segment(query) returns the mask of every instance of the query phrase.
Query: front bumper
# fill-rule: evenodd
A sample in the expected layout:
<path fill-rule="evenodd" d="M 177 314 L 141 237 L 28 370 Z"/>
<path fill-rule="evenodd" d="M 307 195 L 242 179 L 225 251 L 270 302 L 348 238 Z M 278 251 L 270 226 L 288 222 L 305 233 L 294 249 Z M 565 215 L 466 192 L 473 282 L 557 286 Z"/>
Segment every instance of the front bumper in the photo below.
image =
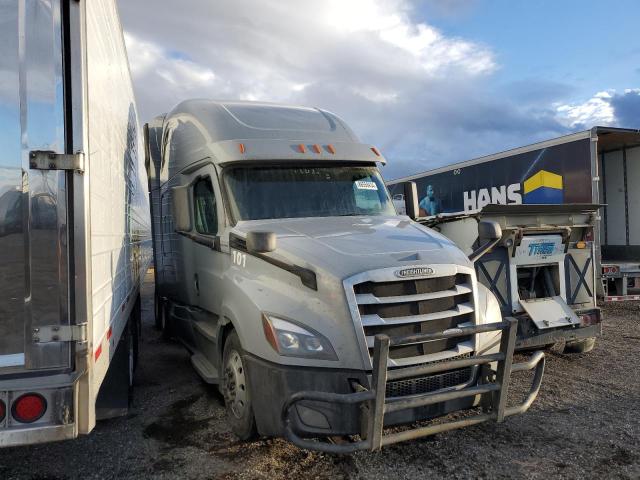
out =
<path fill-rule="evenodd" d="M 347 453 L 359 450 L 376 450 L 386 445 L 493 420 L 500 422 L 507 416 L 522 413 L 527 410 L 538 394 L 544 370 L 544 353 L 536 352 L 529 362 L 512 365 L 517 322 L 514 318 L 500 323 L 452 329 L 442 332 L 391 338 L 378 334 L 375 342 L 372 374 L 370 379 L 364 372 L 308 369 L 301 375 L 297 369 L 272 368 L 255 358 L 250 359 L 249 372 L 252 391 L 260 395 L 254 399 L 257 426 L 260 434 L 284 436 L 298 447 L 332 453 Z M 459 359 L 389 370 L 387 366 L 390 345 L 402 345 L 465 336 L 499 330 L 503 331 L 499 352 Z M 431 375 L 467 367 L 474 367 L 473 381 L 459 387 L 400 397 L 386 398 L 386 387 L 388 381 Z M 455 411 L 471 408 L 481 404 L 485 412 L 457 420 L 382 435 L 385 427 L 433 418 Z M 535 368 L 535 375 L 531 388 L 524 402 L 518 406 L 506 407 L 506 400 L 511 373 Z M 359 441 L 338 445 L 315 439 L 344 434 L 361 436 Z M 498 363 L 495 375 L 490 374 L 489 366 Z"/>

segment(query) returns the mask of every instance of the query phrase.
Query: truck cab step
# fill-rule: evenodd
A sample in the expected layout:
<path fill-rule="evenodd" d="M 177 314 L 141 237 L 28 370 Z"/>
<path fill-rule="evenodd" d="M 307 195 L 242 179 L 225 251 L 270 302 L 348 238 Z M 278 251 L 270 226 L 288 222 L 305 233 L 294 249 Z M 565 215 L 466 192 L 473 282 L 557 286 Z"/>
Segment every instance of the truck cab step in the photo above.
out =
<path fill-rule="evenodd" d="M 200 353 L 196 353 L 191 356 L 191 363 L 198 373 L 206 383 L 213 384 L 218 384 L 220 380 L 218 371 L 204 355 Z"/>

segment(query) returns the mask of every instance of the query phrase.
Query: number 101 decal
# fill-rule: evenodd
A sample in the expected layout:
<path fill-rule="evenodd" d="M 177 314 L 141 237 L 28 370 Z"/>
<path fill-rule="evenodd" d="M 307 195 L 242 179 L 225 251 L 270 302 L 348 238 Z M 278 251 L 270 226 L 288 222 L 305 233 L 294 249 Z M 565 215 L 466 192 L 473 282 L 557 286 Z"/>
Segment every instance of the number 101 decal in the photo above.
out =
<path fill-rule="evenodd" d="M 236 265 L 245 268 L 246 266 L 246 254 L 244 253 L 233 250 L 232 253 L 232 263 Z"/>

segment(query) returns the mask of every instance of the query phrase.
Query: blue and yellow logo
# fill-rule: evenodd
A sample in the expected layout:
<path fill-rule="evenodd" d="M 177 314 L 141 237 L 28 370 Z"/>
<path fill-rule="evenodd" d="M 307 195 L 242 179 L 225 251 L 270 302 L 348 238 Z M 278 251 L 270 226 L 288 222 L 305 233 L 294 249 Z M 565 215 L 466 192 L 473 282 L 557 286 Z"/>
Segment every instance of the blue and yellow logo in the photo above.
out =
<path fill-rule="evenodd" d="M 545 170 L 540 170 L 524 182 L 524 204 L 554 204 L 563 203 L 563 180 L 562 176 Z"/>

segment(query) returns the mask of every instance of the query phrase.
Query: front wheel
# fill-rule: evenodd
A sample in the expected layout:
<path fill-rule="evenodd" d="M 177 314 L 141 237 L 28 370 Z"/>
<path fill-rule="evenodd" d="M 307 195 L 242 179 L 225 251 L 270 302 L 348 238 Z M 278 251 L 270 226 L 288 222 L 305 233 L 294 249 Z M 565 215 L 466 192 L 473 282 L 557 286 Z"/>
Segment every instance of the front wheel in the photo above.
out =
<path fill-rule="evenodd" d="M 581 340 L 567 342 L 564 347 L 563 353 L 568 354 L 585 353 L 590 352 L 595 347 L 596 337 L 592 337 Z"/>
<path fill-rule="evenodd" d="M 252 439 L 257 435 L 251 397 L 246 369 L 246 360 L 237 335 L 234 330 L 228 337 L 224 346 L 223 359 L 222 392 L 224 396 L 228 421 L 234 434 L 244 441 Z"/>

